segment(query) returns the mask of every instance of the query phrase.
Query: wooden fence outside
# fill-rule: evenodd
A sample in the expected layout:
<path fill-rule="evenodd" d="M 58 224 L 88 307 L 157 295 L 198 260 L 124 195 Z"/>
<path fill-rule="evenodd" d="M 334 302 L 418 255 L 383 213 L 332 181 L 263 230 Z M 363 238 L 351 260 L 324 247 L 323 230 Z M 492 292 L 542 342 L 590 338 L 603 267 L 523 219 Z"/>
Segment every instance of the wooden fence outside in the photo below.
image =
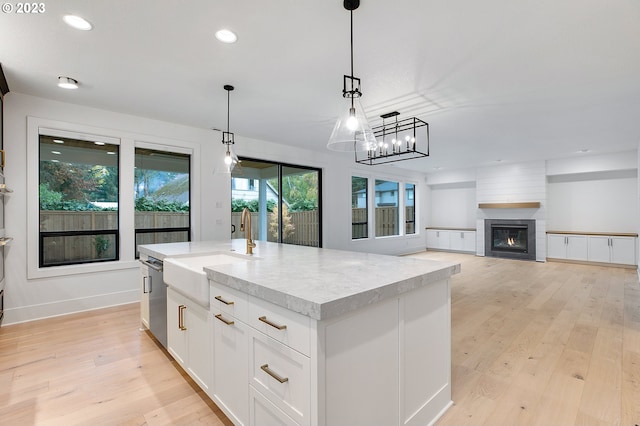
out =
<path fill-rule="evenodd" d="M 107 234 L 100 234 L 85 236 L 58 236 L 45 238 L 43 245 L 43 258 L 45 264 L 86 261 L 97 259 L 115 259 L 115 236 Z M 40 232 L 49 232 L 111 230 L 117 229 L 118 217 L 118 212 L 114 211 L 40 211 Z M 176 228 L 189 226 L 189 212 L 136 212 L 134 221 L 136 229 L 161 228 Z M 139 234 L 136 238 L 136 244 L 149 244 L 187 241 L 188 237 L 185 232 L 170 232 Z"/>
<path fill-rule="evenodd" d="M 45 259 L 55 262 L 64 261 L 81 261 L 103 257 L 107 259 L 115 257 L 114 237 L 110 235 L 102 236 L 83 236 L 53 237 L 47 238 L 43 248 Z M 118 217 L 116 211 L 42 211 L 40 215 L 40 231 L 47 232 L 108 230 L 117 229 Z M 293 232 L 284 239 L 285 243 L 318 247 L 320 239 L 318 210 L 313 211 L 289 212 L 290 222 L 294 228 Z M 134 221 L 136 229 L 179 228 L 189 226 L 189 212 L 136 212 Z M 398 235 L 397 207 L 381 207 L 375 209 L 375 236 Z M 183 232 L 159 232 L 159 233 L 137 234 L 135 244 L 150 244 L 186 241 L 188 236 Z M 354 208 L 352 212 L 352 238 L 366 238 L 368 229 L 367 214 L 366 209 Z M 230 221 L 236 228 L 231 238 L 245 238 L 245 234 L 240 231 L 240 212 L 232 212 Z M 415 233 L 414 208 L 406 207 L 406 233 Z M 255 239 L 259 234 L 259 213 L 253 211 L 251 215 L 252 223 L 252 235 Z M 267 231 L 267 241 L 277 242 L 276 236 Z"/>
<path fill-rule="evenodd" d="M 289 212 L 290 222 L 293 226 L 293 232 L 284 239 L 285 243 L 290 244 L 312 246 L 316 247 L 319 246 L 319 217 L 317 209 L 312 211 Z M 232 212 L 231 222 L 236 231 L 232 234 L 232 238 L 246 238 L 245 233 L 240 231 L 241 216 L 242 212 Z M 251 235 L 255 240 L 260 234 L 259 212 L 251 212 L 252 230 Z M 277 237 L 267 230 L 267 241 L 273 242 L 277 241 Z M 268 214 L 268 219 L 267 226 L 272 219 L 271 214 Z"/>
<path fill-rule="evenodd" d="M 398 235 L 399 231 L 398 224 L 398 207 L 377 207 L 375 210 L 375 237 Z M 352 208 L 352 239 L 367 238 L 368 225 L 367 208 Z M 405 207 L 405 234 L 415 233 L 415 209 L 412 207 Z"/>

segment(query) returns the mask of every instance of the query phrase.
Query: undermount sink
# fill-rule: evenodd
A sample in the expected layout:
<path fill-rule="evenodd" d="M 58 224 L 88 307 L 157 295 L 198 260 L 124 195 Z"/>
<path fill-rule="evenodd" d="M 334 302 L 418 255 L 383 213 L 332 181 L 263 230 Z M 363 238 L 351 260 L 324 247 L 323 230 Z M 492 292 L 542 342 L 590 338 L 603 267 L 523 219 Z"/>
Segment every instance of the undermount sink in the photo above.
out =
<path fill-rule="evenodd" d="M 166 284 L 184 294 L 205 307 L 209 307 L 209 285 L 208 280 L 203 268 L 210 266 L 250 261 L 250 258 L 240 255 L 231 255 L 224 253 L 212 253 L 212 254 L 196 256 L 165 258 L 163 266 L 164 272 L 164 280 Z"/>

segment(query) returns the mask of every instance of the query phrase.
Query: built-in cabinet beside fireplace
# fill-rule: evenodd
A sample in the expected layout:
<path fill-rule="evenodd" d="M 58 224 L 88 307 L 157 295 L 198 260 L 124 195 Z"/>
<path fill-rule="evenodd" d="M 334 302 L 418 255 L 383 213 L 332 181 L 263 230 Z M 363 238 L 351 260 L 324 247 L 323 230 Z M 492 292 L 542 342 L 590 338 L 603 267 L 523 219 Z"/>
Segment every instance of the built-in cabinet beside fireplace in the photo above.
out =
<path fill-rule="evenodd" d="M 617 233 L 581 233 L 550 231 L 547 234 L 547 259 L 552 260 L 566 260 L 592 262 L 623 265 L 637 265 L 637 234 Z"/>
<path fill-rule="evenodd" d="M 426 228 L 427 232 L 427 249 L 459 252 L 476 253 L 476 233 L 474 229 L 466 228 Z"/>

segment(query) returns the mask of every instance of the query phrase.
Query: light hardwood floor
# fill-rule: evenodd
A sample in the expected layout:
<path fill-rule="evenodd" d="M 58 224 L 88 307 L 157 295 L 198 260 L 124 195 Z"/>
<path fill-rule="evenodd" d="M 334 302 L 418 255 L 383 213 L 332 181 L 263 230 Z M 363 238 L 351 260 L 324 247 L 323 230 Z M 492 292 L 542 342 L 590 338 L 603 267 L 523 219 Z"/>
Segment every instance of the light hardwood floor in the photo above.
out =
<path fill-rule="evenodd" d="M 542 263 L 496 259 L 449 253 L 425 252 L 414 256 L 462 263 L 462 273 L 452 279 L 452 383 L 454 406 L 439 420 L 438 425 L 640 425 L 640 288 L 635 270 L 557 263 Z M 139 308 L 135 304 L 0 328 L 0 425 L 197 425 L 230 425 L 229 421 L 147 333 L 139 330 Z"/>

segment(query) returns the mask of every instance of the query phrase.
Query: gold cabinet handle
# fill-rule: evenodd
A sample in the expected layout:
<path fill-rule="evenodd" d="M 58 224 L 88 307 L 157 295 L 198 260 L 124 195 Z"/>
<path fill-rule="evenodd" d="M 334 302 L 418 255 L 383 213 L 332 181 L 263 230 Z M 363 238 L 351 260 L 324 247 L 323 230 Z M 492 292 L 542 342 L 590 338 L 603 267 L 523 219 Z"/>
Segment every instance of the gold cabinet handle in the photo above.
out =
<path fill-rule="evenodd" d="M 187 330 L 186 326 L 184 326 L 184 319 L 183 314 L 186 307 L 185 305 L 179 305 L 178 308 L 178 325 L 179 329 L 183 331 Z"/>
<path fill-rule="evenodd" d="M 5 152 L 4 150 L 0 150 L 0 168 L 4 169 L 5 165 Z"/>
<path fill-rule="evenodd" d="M 287 328 L 287 326 L 285 325 L 279 325 L 272 322 L 267 319 L 266 316 L 262 316 L 262 317 L 257 318 L 261 321 L 279 330 L 283 330 Z"/>
<path fill-rule="evenodd" d="M 234 325 L 234 321 L 230 321 L 226 319 L 221 315 L 223 314 L 219 314 L 215 315 L 215 319 L 216 318 L 224 323 L 228 325 Z"/>
<path fill-rule="evenodd" d="M 222 296 L 215 296 L 215 299 L 221 302 L 226 305 L 232 305 L 235 303 L 232 301 L 227 301 L 222 298 Z"/>
<path fill-rule="evenodd" d="M 263 364 L 260 368 L 276 380 L 281 383 L 286 383 L 289 379 L 286 377 L 282 377 L 270 369 L 269 368 L 268 364 Z"/>

